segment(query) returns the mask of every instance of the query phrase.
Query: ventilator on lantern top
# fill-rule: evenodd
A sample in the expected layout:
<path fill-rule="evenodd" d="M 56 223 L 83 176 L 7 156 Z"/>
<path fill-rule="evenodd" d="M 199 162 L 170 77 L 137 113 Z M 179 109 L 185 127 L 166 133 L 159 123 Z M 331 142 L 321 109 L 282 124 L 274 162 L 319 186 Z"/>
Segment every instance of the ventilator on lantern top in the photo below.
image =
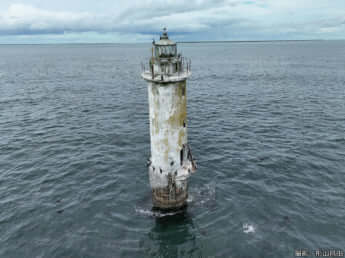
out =
<path fill-rule="evenodd" d="M 149 178 L 152 191 L 153 208 L 164 209 L 178 209 L 186 206 L 188 195 L 188 178 L 197 168 L 187 141 L 187 101 L 186 80 L 191 74 L 191 61 L 186 59 L 177 53 L 177 44 L 169 39 L 166 28 L 165 27 L 159 41 L 152 43 L 152 51 L 148 69 L 143 66 L 142 76 L 148 83 L 149 112 L 150 126 L 151 156 L 148 162 Z"/>

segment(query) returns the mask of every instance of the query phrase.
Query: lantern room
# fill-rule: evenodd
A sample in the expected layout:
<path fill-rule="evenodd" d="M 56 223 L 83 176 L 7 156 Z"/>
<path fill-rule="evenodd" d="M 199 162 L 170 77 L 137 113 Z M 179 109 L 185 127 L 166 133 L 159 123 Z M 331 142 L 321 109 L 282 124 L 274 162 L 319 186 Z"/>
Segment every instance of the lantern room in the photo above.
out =
<path fill-rule="evenodd" d="M 168 36 L 167 30 L 168 29 L 164 28 L 159 41 L 155 42 L 153 39 L 152 46 L 152 53 L 151 57 L 149 61 L 149 69 L 147 70 L 143 64 L 142 67 L 143 71 L 142 76 L 145 80 L 165 82 L 178 81 L 185 80 L 191 74 L 190 70 L 191 64 L 190 60 L 185 59 L 182 55 L 177 53 L 177 45 L 174 41 L 170 40 Z"/>
<path fill-rule="evenodd" d="M 170 58 L 176 56 L 177 52 L 177 50 L 176 43 L 170 40 L 168 37 L 166 28 L 164 28 L 163 31 L 162 35 L 160 36 L 160 40 L 157 42 L 153 42 L 155 53 L 155 57 L 158 58 Z"/>

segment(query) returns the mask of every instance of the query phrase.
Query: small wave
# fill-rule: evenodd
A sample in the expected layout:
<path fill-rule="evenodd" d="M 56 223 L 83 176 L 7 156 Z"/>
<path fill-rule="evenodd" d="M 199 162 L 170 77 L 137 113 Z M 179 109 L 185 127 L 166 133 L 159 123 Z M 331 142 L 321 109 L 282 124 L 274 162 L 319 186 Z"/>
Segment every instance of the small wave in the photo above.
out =
<path fill-rule="evenodd" d="M 243 232 L 247 234 L 251 233 L 255 233 L 256 229 L 255 226 L 247 223 L 246 223 L 244 224 L 243 225 Z"/>
<path fill-rule="evenodd" d="M 210 206 L 215 205 L 216 198 L 216 194 L 215 185 L 212 181 L 211 183 L 204 185 L 200 187 L 190 189 L 189 196 L 187 200 L 188 203 L 191 204 L 198 206 Z"/>
<path fill-rule="evenodd" d="M 187 203 L 192 203 L 194 199 L 194 197 L 190 195 L 189 195 L 187 199 Z"/>
<path fill-rule="evenodd" d="M 145 216 L 153 217 L 158 218 L 169 216 L 173 216 L 177 214 L 183 213 L 184 212 L 183 210 L 171 212 L 167 212 L 155 211 L 147 209 L 146 209 L 135 207 L 135 212 L 138 214 Z"/>

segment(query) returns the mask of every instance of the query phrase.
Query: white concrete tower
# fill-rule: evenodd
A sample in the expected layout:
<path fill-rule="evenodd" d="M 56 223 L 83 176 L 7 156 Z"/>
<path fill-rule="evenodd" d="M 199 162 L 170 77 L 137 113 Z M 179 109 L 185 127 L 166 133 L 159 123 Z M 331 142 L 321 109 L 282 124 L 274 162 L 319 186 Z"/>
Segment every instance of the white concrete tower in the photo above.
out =
<path fill-rule="evenodd" d="M 152 190 L 152 194 L 153 204 L 155 208 L 164 209 L 177 209 L 185 206 L 188 196 L 188 189 L 187 178 L 196 170 L 196 166 L 192 156 L 190 148 L 187 142 L 187 111 L 186 80 L 191 75 L 190 68 L 190 62 L 177 53 L 176 43 L 169 39 L 165 27 L 158 43 L 153 40 L 152 53 L 149 63 L 149 70 L 144 69 L 142 76 L 148 83 L 151 153 L 151 157 L 148 162 L 150 183 Z"/>

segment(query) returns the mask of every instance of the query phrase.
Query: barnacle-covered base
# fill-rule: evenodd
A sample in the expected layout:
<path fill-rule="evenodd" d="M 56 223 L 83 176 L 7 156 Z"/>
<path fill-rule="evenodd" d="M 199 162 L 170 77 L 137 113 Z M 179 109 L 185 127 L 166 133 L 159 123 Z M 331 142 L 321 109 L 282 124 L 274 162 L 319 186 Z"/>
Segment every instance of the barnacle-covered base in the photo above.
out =
<path fill-rule="evenodd" d="M 177 186 L 176 182 L 173 181 L 172 177 L 170 177 L 169 183 L 167 187 L 153 188 L 152 191 L 152 197 L 153 205 L 154 209 L 167 210 L 175 210 L 183 208 L 187 205 L 188 193 L 188 187 L 187 180 L 184 180 L 184 182 L 180 182 L 180 186 Z"/>
<path fill-rule="evenodd" d="M 183 208 L 187 205 L 188 193 L 188 179 L 191 174 L 196 171 L 196 165 L 191 153 L 191 151 L 188 144 L 184 144 L 182 149 L 181 164 L 179 168 L 170 172 L 164 173 L 163 171 L 157 170 L 152 164 L 150 159 L 149 162 L 149 173 L 150 183 L 152 191 L 152 196 L 153 206 L 155 209 L 168 210 L 174 210 Z"/>

